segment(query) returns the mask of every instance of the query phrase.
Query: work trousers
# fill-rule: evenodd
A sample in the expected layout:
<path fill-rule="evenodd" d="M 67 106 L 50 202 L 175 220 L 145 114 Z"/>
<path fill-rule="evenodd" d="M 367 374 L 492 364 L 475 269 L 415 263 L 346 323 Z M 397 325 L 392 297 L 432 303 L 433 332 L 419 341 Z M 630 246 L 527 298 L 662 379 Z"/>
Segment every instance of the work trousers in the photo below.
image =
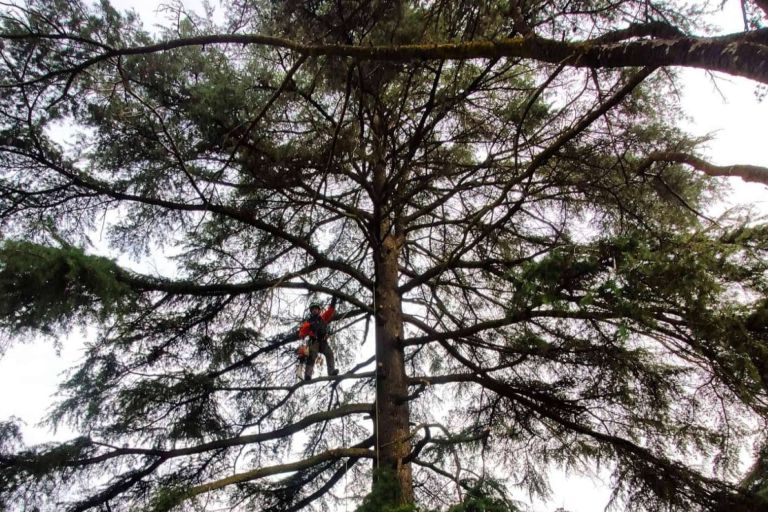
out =
<path fill-rule="evenodd" d="M 322 353 L 325 357 L 328 375 L 332 375 L 335 369 L 334 355 L 326 337 L 322 339 L 312 338 L 309 343 L 309 352 L 308 361 L 305 368 L 305 380 L 308 380 L 312 378 L 314 367 L 314 363 L 317 357 L 318 353 Z"/>

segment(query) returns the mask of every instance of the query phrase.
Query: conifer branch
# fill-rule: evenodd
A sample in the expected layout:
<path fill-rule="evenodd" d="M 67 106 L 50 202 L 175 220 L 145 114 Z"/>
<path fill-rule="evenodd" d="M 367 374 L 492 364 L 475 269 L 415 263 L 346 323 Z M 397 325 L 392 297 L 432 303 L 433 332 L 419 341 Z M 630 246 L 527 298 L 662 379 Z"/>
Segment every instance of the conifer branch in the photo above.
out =
<path fill-rule="evenodd" d="M 335 448 L 305 459 L 288 463 L 264 467 L 241 473 L 193 487 L 186 494 L 187 498 L 210 492 L 227 486 L 251 481 L 278 474 L 299 471 L 328 461 L 346 458 L 354 459 L 365 458 L 375 459 L 375 452 L 365 448 Z"/>
<path fill-rule="evenodd" d="M 768 185 L 768 168 L 754 165 L 735 165 L 717 166 L 691 154 L 680 152 L 668 151 L 670 152 L 655 152 L 650 154 L 644 162 L 639 165 L 640 169 L 647 168 L 651 162 L 669 162 L 682 163 L 690 166 L 697 170 L 714 177 L 738 177 L 748 182 L 759 183 L 764 185 Z"/>
<path fill-rule="evenodd" d="M 225 448 L 229 448 L 251 444 L 255 444 L 290 436 L 314 424 L 331 420 L 355 414 L 370 414 L 374 407 L 370 404 L 347 404 L 331 410 L 311 414 L 294 423 L 272 431 L 213 441 L 190 447 L 167 450 L 146 448 L 121 448 L 93 457 L 75 460 L 67 463 L 68 466 L 82 466 L 100 463 L 118 457 L 130 455 L 142 455 L 160 458 L 165 461 L 174 458 L 208 452 Z"/>
<path fill-rule="evenodd" d="M 596 68 L 684 66 L 711 70 L 748 78 L 768 84 L 768 28 L 714 37 L 685 36 L 675 27 L 655 22 L 633 25 L 628 28 L 612 31 L 592 39 L 577 41 L 560 41 L 533 35 L 485 41 L 372 46 L 340 45 L 331 44 L 319 45 L 305 44 L 292 39 L 254 34 L 219 34 L 176 39 L 143 46 L 109 49 L 74 65 L 47 73 L 40 77 L 17 84 L 1 84 L 0 88 L 27 86 L 47 82 L 61 76 L 73 76 L 81 73 L 90 67 L 116 57 L 147 54 L 172 50 L 185 47 L 228 44 L 262 46 L 289 50 L 308 57 L 330 56 L 347 57 L 363 61 L 465 60 L 483 58 L 522 58 L 577 67 Z M 61 39 L 60 35 L 41 33 L 0 33 L 0 39 L 30 41 L 55 38 Z M 643 36 L 664 36 L 644 39 Z"/>

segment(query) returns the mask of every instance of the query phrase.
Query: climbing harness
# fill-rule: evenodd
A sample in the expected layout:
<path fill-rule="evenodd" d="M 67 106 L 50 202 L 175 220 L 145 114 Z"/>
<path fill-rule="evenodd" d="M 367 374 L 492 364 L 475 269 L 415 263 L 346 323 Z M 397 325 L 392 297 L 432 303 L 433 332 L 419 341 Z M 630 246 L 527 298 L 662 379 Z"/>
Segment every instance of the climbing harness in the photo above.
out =
<path fill-rule="evenodd" d="M 324 305 L 314 298 L 309 304 L 307 308 L 311 313 L 314 308 L 318 310 L 317 314 L 312 314 L 304 321 L 309 324 L 309 327 L 312 336 L 308 336 L 297 349 L 297 367 L 296 369 L 297 379 L 304 380 L 308 364 L 312 364 L 311 374 L 314 374 L 314 370 L 318 367 L 322 365 L 323 359 L 324 346 L 328 346 L 330 341 L 331 333 L 329 328 L 319 311 L 323 309 Z M 314 361 L 309 362 L 310 346 L 313 342 L 318 343 L 320 351 Z M 331 307 L 334 307 L 335 299 L 331 301 Z M 338 370 L 334 374 L 338 374 Z"/>
<path fill-rule="evenodd" d="M 308 320 L 311 329 L 315 336 L 319 340 L 326 340 L 328 335 L 328 328 L 326 324 L 319 315 L 313 315 Z"/>

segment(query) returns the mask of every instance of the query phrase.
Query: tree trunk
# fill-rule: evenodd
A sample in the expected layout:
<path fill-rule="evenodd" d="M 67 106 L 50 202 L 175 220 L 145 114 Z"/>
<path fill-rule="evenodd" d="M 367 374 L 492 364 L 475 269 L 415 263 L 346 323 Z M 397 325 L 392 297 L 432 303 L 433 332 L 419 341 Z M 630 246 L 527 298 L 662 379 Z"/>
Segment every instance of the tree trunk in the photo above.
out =
<path fill-rule="evenodd" d="M 409 408 L 406 399 L 408 387 L 405 369 L 404 352 L 402 344 L 403 324 L 401 300 L 397 290 L 398 276 L 398 261 L 402 245 L 402 235 L 389 233 L 384 235 L 381 241 L 379 253 L 375 255 L 377 266 L 377 284 L 375 292 L 376 326 L 377 389 L 375 427 L 377 436 L 378 462 L 379 468 L 392 470 L 401 488 L 401 500 L 404 504 L 413 502 L 413 491 L 411 465 L 403 462 L 411 450 L 409 423 Z"/>
<path fill-rule="evenodd" d="M 404 236 L 398 224 L 396 213 L 391 210 L 392 199 L 387 174 L 387 140 L 392 136 L 387 127 L 386 115 L 377 104 L 371 124 L 372 142 L 373 198 L 373 216 L 371 230 L 374 239 L 373 252 L 375 267 L 375 288 L 374 292 L 376 356 L 377 369 L 376 401 L 374 425 L 378 458 L 375 463 L 379 469 L 392 471 L 400 487 L 397 499 L 400 503 L 414 503 L 411 464 L 403 462 L 411 450 L 409 423 L 409 407 L 406 399 L 408 390 L 402 341 L 403 333 L 402 301 L 398 292 L 399 270 L 399 259 L 403 246 Z M 380 83 L 370 85 L 373 90 L 380 90 Z M 377 73 L 377 80 L 383 80 L 384 73 Z"/>

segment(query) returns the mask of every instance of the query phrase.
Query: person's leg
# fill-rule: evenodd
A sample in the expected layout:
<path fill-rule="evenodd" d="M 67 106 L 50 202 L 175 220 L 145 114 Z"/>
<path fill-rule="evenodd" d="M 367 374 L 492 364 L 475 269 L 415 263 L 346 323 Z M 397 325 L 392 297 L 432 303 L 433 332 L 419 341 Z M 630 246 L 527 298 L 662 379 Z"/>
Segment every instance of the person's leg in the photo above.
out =
<path fill-rule="evenodd" d="M 320 343 L 316 340 L 312 340 L 309 344 L 309 353 L 307 361 L 305 367 L 305 380 L 310 380 L 312 377 L 316 358 L 320 349 Z"/>
<path fill-rule="evenodd" d="M 335 369 L 335 363 L 334 354 L 332 349 L 327 339 L 320 344 L 320 348 L 321 352 L 325 356 L 328 374 L 329 376 L 333 376 L 338 374 L 338 370 Z"/>

